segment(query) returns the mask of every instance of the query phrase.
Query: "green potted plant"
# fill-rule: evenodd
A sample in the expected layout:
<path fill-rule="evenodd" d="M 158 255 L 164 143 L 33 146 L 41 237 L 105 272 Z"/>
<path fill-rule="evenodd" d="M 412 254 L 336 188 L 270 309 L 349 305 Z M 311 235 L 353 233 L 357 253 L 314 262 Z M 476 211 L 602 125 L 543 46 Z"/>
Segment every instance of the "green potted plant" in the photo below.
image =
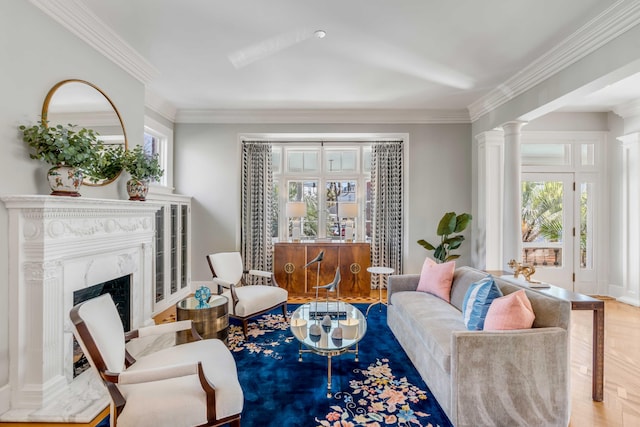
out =
<path fill-rule="evenodd" d="M 125 151 L 122 157 L 122 167 L 130 174 L 131 178 L 127 183 L 127 190 L 131 200 L 135 200 L 144 201 L 148 190 L 148 185 L 150 181 L 158 181 L 162 176 L 164 172 L 160 166 L 159 157 L 157 153 L 153 155 L 149 155 L 145 153 L 142 146 L 137 145 L 132 149 Z"/>
<path fill-rule="evenodd" d="M 101 185 L 111 182 L 117 178 L 123 168 L 122 164 L 124 152 L 124 147 L 121 145 L 105 145 L 102 150 L 97 150 L 95 156 L 94 160 L 89 166 L 84 169 L 85 176 L 92 184 Z"/>
<path fill-rule="evenodd" d="M 81 128 L 77 130 L 75 125 L 65 125 L 48 126 L 47 120 L 41 120 L 38 124 L 29 127 L 22 125 L 18 127 L 23 135 L 23 140 L 34 150 L 29 156 L 34 159 L 42 160 L 52 165 L 47 174 L 49 182 L 53 195 L 60 195 L 76 197 L 80 195 L 78 191 L 83 181 L 83 170 L 89 167 L 95 160 L 96 152 L 102 149 L 102 144 L 96 132 L 91 129 Z"/>
<path fill-rule="evenodd" d="M 463 213 L 458 215 L 454 212 L 450 212 L 444 214 L 439 223 L 437 230 L 437 235 L 441 238 L 440 243 L 436 246 L 423 239 L 418 240 L 417 243 L 424 247 L 425 249 L 434 251 L 433 256 L 437 262 L 441 263 L 450 261 L 461 257 L 457 254 L 451 254 L 450 251 L 459 248 L 462 243 L 465 239 L 463 235 L 451 235 L 454 233 L 459 233 L 466 229 L 472 219 L 471 215 L 467 213 Z"/>

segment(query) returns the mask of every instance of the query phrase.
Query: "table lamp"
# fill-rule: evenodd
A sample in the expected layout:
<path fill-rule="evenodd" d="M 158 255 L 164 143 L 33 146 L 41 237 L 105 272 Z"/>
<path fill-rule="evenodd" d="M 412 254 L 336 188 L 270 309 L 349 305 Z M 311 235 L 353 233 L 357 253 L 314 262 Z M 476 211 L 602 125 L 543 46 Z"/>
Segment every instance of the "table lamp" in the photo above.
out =
<path fill-rule="evenodd" d="M 288 218 L 292 218 L 292 231 L 291 240 L 294 242 L 300 242 L 301 232 L 301 223 L 300 218 L 306 216 L 306 202 L 288 202 L 286 206 L 286 215 Z"/>
<path fill-rule="evenodd" d="M 338 217 L 340 221 L 344 218 L 345 220 L 345 225 L 344 240 L 349 243 L 354 241 L 354 225 L 353 218 L 357 217 L 358 213 L 358 207 L 357 203 L 340 203 L 338 206 Z"/>

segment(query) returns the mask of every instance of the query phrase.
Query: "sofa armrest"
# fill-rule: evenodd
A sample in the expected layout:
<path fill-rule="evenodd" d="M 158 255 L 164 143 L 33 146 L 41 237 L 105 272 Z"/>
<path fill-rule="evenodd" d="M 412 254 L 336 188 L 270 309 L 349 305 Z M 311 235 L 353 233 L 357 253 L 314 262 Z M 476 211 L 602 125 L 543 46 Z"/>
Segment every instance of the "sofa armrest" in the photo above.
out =
<path fill-rule="evenodd" d="M 416 291 L 419 282 L 420 274 L 405 274 L 403 275 L 391 275 L 388 277 L 387 288 L 387 300 L 390 305 L 392 303 L 391 298 L 392 294 L 397 292 L 412 291 Z"/>
<path fill-rule="evenodd" d="M 457 331 L 452 334 L 451 353 L 452 412 L 456 426 L 499 425 L 527 425 L 568 426 L 570 413 L 569 370 L 569 350 L 567 330 L 556 327 L 511 331 Z"/>

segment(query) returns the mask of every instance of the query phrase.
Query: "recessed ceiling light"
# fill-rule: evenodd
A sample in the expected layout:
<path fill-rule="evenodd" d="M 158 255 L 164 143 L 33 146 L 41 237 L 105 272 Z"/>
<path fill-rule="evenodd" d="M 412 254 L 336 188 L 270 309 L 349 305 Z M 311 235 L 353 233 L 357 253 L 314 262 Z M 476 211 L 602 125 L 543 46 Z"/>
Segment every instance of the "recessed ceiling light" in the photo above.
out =
<path fill-rule="evenodd" d="M 326 36 L 326 32 L 323 30 L 317 30 L 314 32 L 314 36 L 319 39 L 321 39 L 325 37 Z"/>

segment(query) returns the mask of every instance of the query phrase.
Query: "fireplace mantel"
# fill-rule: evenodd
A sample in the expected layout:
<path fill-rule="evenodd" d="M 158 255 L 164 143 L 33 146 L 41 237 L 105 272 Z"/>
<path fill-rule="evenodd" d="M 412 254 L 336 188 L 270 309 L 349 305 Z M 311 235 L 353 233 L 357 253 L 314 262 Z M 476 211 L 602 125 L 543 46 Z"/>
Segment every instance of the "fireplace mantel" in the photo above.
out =
<path fill-rule="evenodd" d="M 90 370 L 73 379 L 72 370 L 72 328 L 68 315 L 73 303 L 73 292 L 103 282 L 125 275 L 131 275 L 131 327 L 136 328 L 150 323 L 153 305 L 153 266 L 155 214 L 160 205 L 149 202 L 137 202 L 107 199 L 76 198 L 49 196 L 0 196 L 9 212 L 9 350 L 11 409 L 0 416 L 0 421 L 79 421 L 96 415 L 108 403 L 106 391 Z M 55 419 L 47 418 L 47 407 L 69 400 L 75 403 L 75 408 L 69 413 L 57 414 Z M 95 383 L 91 392 L 84 388 L 82 403 L 73 395 L 80 384 Z"/>

